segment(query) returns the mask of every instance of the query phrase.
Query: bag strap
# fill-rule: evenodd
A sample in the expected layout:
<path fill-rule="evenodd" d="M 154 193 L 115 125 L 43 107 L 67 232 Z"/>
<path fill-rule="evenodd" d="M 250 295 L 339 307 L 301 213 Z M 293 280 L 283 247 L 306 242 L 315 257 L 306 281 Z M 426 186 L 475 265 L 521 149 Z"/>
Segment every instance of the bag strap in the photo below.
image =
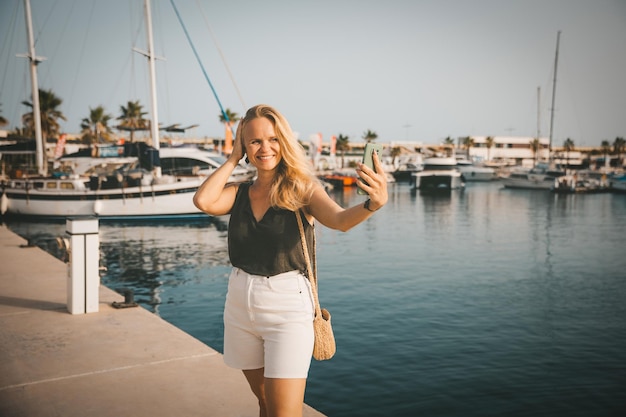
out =
<path fill-rule="evenodd" d="M 318 296 L 318 292 L 316 272 L 316 268 L 314 270 L 311 265 L 311 260 L 309 256 L 308 246 L 306 240 L 303 224 L 301 217 L 301 211 L 299 208 L 295 213 L 297 220 L 301 239 L 301 243 L 307 267 L 307 273 L 311 286 L 315 307 L 315 313 L 316 317 L 321 317 L 321 309 Z M 313 235 L 313 242 L 314 246 L 313 251 L 315 267 L 316 267 L 315 251 L 315 232 Z"/>

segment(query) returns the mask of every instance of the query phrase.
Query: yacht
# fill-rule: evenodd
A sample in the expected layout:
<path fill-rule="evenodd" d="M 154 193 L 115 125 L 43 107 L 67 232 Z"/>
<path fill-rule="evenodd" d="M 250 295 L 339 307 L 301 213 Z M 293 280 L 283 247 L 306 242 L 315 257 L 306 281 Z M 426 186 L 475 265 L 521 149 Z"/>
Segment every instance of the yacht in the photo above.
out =
<path fill-rule="evenodd" d="M 411 181 L 413 173 L 419 172 L 424 169 L 423 159 L 421 154 L 417 153 L 412 154 L 404 155 L 399 156 L 397 160 L 397 168 L 391 172 L 392 175 L 396 182 L 405 181 Z"/>
<path fill-rule="evenodd" d="M 511 170 L 508 176 L 502 177 L 502 182 L 505 188 L 518 189 L 535 189 L 550 190 L 554 189 L 555 181 L 559 178 L 565 175 L 564 171 L 556 168 L 552 168 L 547 164 L 538 164 L 534 167 L 529 169 L 530 168 L 517 167 Z"/>
<path fill-rule="evenodd" d="M 498 179 L 498 177 L 495 168 L 480 165 L 476 165 L 476 164 L 466 159 L 457 159 L 457 165 L 458 169 L 461 173 L 466 182 L 475 181 L 490 181 Z"/>
<path fill-rule="evenodd" d="M 115 157 L 84 157 L 85 161 L 74 162 L 77 166 L 89 168 L 79 173 L 61 172 L 45 177 L 9 179 L 4 185 L 0 205 L 1 214 L 43 218 L 63 218 L 73 216 L 93 216 L 104 219 L 146 219 L 167 218 L 171 216 L 186 216 L 191 217 L 204 215 L 193 205 L 193 196 L 198 188 L 211 173 L 224 162 L 224 158 L 218 153 L 197 148 L 164 148 L 160 150 L 161 159 L 152 152 L 150 147 L 144 144 L 138 156 L 122 155 Z M 255 169 L 237 166 L 228 181 L 236 183 L 252 180 L 256 174 Z M 154 175 L 154 166 L 161 166 L 162 175 Z M 67 159 L 75 161 L 81 158 L 74 155 Z"/>
<path fill-rule="evenodd" d="M 465 182 L 459 169 L 455 158 L 451 157 L 434 157 L 424 159 L 424 170 L 412 174 L 412 182 L 413 188 L 422 191 L 444 191 L 464 188 Z"/>

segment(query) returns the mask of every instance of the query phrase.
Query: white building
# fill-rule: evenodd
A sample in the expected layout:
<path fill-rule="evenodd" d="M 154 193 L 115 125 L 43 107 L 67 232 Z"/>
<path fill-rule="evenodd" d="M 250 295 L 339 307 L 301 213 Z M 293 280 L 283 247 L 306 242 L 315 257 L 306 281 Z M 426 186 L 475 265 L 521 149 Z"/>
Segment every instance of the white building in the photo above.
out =
<path fill-rule="evenodd" d="M 533 160 L 536 156 L 538 160 L 547 160 L 549 156 L 549 138 L 541 137 L 539 140 L 541 147 L 535 156 L 530 144 L 536 139 L 532 137 L 513 137 L 493 136 L 493 144 L 489 149 L 487 146 L 487 136 L 470 136 L 473 142 L 473 146 L 469 150 L 469 157 L 475 159 L 485 161 L 514 160 L 519 163 L 525 160 Z M 464 138 L 459 138 L 459 149 L 465 149 L 462 142 Z"/>

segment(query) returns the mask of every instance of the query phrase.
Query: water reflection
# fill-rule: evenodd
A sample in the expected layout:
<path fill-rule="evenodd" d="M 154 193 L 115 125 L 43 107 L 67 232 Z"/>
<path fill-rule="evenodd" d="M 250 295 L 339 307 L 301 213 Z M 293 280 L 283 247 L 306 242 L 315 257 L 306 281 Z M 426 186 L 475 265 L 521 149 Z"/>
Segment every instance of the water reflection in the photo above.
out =
<path fill-rule="evenodd" d="M 190 280 L 196 280 L 196 276 L 184 272 L 197 270 L 203 266 L 228 265 L 226 231 L 220 231 L 213 223 L 192 223 L 183 225 L 172 225 L 133 226 L 121 228 L 105 228 L 101 230 L 102 247 L 101 251 L 103 263 L 109 269 L 103 278 L 103 282 L 113 288 L 131 287 L 135 289 L 138 301 L 149 306 L 158 314 L 160 305 L 167 300 L 167 292 L 188 284 Z"/>
<path fill-rule="evenodd" d="M 501 184 L 468 184 L 464 192 L 439 197 L 412 193 L 408 184 L 390 184 L 389 204 L 369 220 L 346 233 L 317 228 L 321 300 L 332 311 L 339 349 L 332 363 L 312 363 L 306 401 L 331 416 L 428 415 L 546 415 L 562 417 L 576 415 L 609 415 L 611 410 L 623 409 L 624 373 L 606 371 L 621 368 L 625 362 L 626 287 L 623 277 L 626 264 L 623 248 L 626 219 L 626 196 L 609 194 L 560 196 L 544 192 L 502 189 Z M 222 315 L 229 269 L 225 233 L 209 223 L 101 226 L 103 264 L 109 268 L 102 280 L 110 287 L 133 286 L 142 304 L 214 348 L 221 350 L 223 329 Z M 19 225 L 33 237 L 54 243 L 54 236 L 64 234 L 64 225 L 52 226 Z M 343 206 L 360 203 L 366 199 L 351 188 L 330 193 Z M 370 381 L 390 378 L 394 379 L 381 401 L 381 388 Z M 364 335 L 373 336 L 378 343 L 364 343 Z"/>
<path fill-rule="evenodd" d="M 205 220 L 187 222 L 143 223 L 103 223 L 99 224 L 101 279 L 102 284 L 116 290 L 131 288 L 135 293 L 136 301 L 154 312 L 159 313 L 159 305 L 164 302 L 164 295 L 169 289 L 184 285 L 194 277 L 180 272 L 182 271 L 229 265 L 227 249 L 227 234 L 222 223 L 213 221 Z M 64 222 L 38 222 L 10 221 L 6 224 L 11 230 L 60 259 L 64 259 L 65 251 L 57 244 L 57 237 L 66 237 Z"/>

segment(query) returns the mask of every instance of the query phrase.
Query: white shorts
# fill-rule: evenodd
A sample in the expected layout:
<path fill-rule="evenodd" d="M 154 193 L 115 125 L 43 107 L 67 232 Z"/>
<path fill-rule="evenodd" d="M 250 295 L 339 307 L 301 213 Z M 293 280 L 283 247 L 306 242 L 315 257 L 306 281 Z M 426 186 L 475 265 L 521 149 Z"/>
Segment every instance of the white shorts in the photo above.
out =
<path fill-rule="evenodd" d="M 224 316 L 224 360 L 228 366 L 239 369 L 248 370 L 264 368 L 264 376 L 268 378 L 306 378 L 309 370 L 314 342 L 313 326 L 314 310 L 310 283 L 306 277 L 296 270 L 269 277 L 249 274 L 238 268 L 233 268 L 229 280 Z"/>

